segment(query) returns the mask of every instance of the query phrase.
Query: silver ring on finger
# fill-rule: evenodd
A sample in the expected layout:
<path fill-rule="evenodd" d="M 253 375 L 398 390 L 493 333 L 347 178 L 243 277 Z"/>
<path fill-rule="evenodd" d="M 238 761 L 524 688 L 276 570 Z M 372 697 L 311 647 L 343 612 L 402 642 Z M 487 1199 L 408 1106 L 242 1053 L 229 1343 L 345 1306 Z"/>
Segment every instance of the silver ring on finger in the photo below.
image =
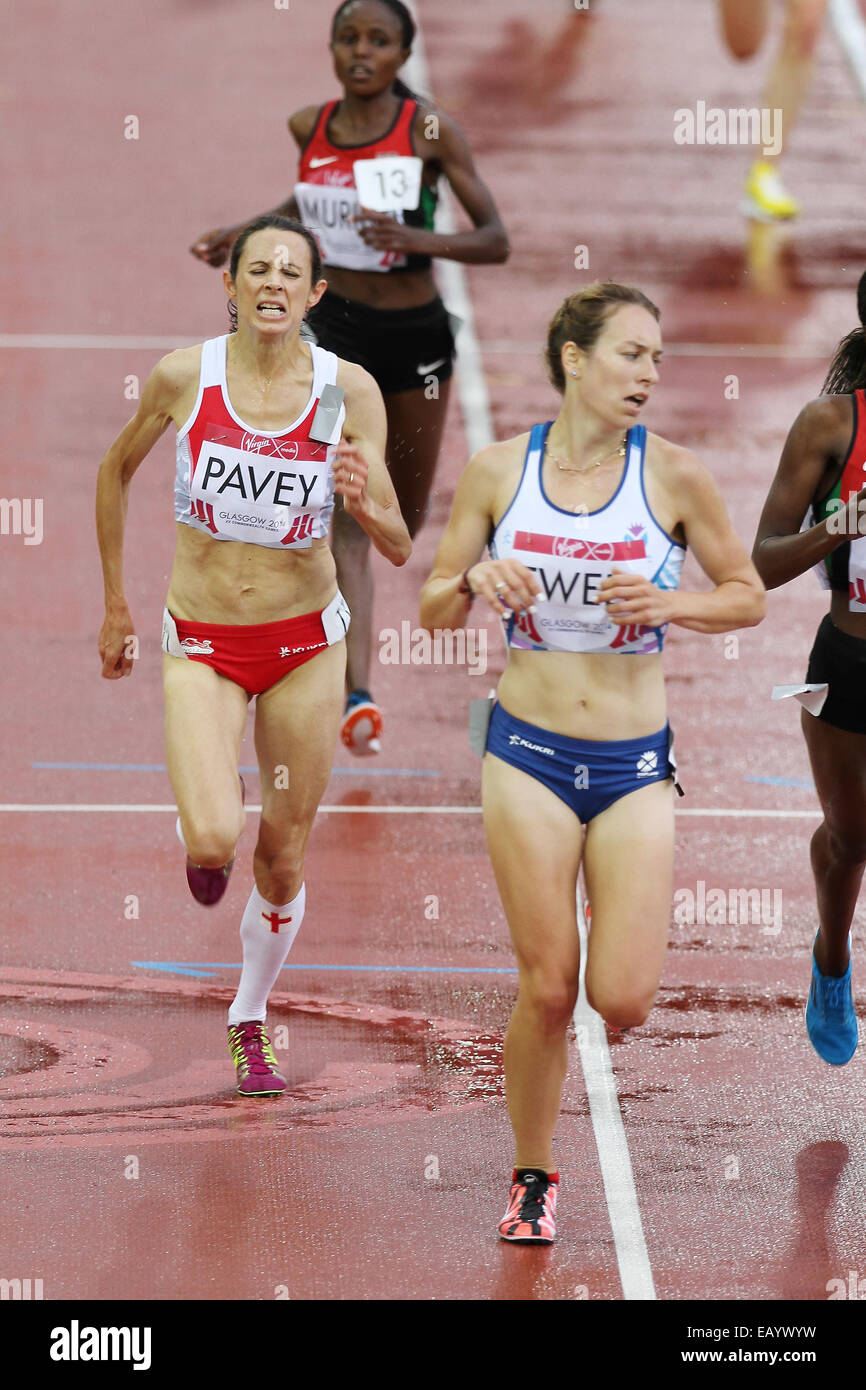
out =
<path fill-rule="evenodd" d="M 354 474 L 353 472 L 350 472 L 349 477 L 349 481 L 350 485 L 353 482 Z"/>
<path fill-rule="evenodd" d="M 506 589 L 508 587 L 506 583 L 502 581 L 498 581 L 495 586 L 495 589 L 497 593 L 502 590 Z"/>

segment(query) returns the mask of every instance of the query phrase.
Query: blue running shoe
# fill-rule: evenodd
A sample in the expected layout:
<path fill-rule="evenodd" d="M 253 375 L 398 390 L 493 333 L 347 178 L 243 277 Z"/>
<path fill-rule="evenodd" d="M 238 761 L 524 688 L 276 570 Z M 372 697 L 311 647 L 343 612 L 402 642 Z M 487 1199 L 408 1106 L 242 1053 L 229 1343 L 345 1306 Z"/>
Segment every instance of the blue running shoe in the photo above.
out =
<path fill-rule="evenodd" d="M 842 1066 L 852 1058 L 858 1043 L 858 1024 L 853 1004 L 851 981 L 851 959 L 845 973 L 840 977 L 825 976 L 819 970 L 815 961 L 813 947 L 811 987 L 805 1013 L 807 1031 L 811 1044 L 821 1058 L 833 1066 Z"/>

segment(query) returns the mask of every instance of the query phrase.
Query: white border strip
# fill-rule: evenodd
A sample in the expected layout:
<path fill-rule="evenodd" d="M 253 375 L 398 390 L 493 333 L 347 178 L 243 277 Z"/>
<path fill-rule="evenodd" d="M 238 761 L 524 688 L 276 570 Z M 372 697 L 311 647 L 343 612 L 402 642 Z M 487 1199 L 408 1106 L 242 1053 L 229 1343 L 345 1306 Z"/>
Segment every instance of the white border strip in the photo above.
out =
<path fill-rule="evenodd" d="M 492 419 L 471 302 L 468 294 L 465 272 L 461 263 L 448 260 L 436 260 L 436 273 L 443 299 L 449 310 L 463 321 L 457 336 L 457 368 L 456 381 L 467 442 L 470 454 L 493 443 Z M 408 0 L 417 28 L 412 53 L 401 74 L 409 86 L 432 96 L 429 70 L 417 5 Z M 454 233 L 456 229 L 450 192 L 444 180 L 440 184 L 439 199 L 435 221 L 435 230 L 444 234 Z"/>
<path fill-rule="evenodd" d="M 866 99 L 866 25 L 856 0 L 830 0 L 830 18 L 844 56 L 850 68 L 862 98 Z"/>
<path fill-rule="evenodd" d="M 579 996 L 573 1016 L 608 1209 L 624 1298 L 628 1300 L 655 1300 L 656 1294 L 640 1213 L 632 1168 L 603 1020 L 587 1003 L 584 986 L 588 941 L 587 926 L 584 913 L 582 886 L 578 883 L 577 909 L 581 956 Z"/>

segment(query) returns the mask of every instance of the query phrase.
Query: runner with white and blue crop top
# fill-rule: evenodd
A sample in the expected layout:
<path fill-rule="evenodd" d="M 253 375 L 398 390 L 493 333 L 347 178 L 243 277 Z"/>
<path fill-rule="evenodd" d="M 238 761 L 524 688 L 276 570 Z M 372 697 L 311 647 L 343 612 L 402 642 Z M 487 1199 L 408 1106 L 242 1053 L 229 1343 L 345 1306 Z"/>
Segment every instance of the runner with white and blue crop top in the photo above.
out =
<path fill-rule="evenodd" d="M 236 238 L 225 280 L 235 332 L 162 358 L 146 383 L 137 414 L 110 448 L 100 468 L 97 492 L 97 528 L 105 582 L 106 615 L 98 641 L 105 679 L 132 674 L 134 629 L 123 584 L 123 543 L 129 487 L 133 475 L 170 423 L 177 428 L 175 491 L 176 552 L 163 620 L 163 671 L 168 772 L 180 813 L 178 831 L 187 853 L 187 881 L 198 902 L 213 906 L 225 892 L 245 814 L 237 762 L 250 700 L 255 696 L 255 743 L 261 778 L 262 811 L 254 857 L 255 882 L 241 922 L 243 966 L 237 994 L 229 1010 L 229 1043 L 242 1095 L 275 1095 L 286 1088 L 265 1028 L 267 999 L 302 923 L 305 909 L 304 857 L 316 810 L 329 778 L 340 721 L 350 611 L 338 587 L 327 535 L 334 506 L 350 512 L 380 553 L 397 566 L 406 562 L 412 547 L 384 460 L 386 425 L 381 393 L 366 370 L 300 339 L 303 316 L 325 289 L 316 240 L 299 222 L 266 215 Z"/>
<path fill-rule="evenodd" d="M 639 290 L 607 282 L 590 286 L 566 300 L 549 326 L 547 357 L 551 378 L 564 400 L 554 421 L 478 452 L 466 467 L 421 602 L 421 621 L 427 629 L 461 627 L 476 596 L 483 595 L 504 621 L 509 658 L 491 714 L 482 773 L 483 812 L 489 850 L 518 961 L 519 992 L 504 1043 L 506 1093 L 516 1146 L 510 1200 L 498 1230 L 503 1241 L 548 1243 L 554 1239 L 558 1176 L 551 1149 L 567 1064 L 566 1034 L 577 997 L 579 969 L 576 894 L 581 861 L 593 910 L 585 981 L 588 1000 L 612 1028 L 641 1024 L 652 1006 L 664 961 L 672 897 L 673 775 L 661 653 L 669 623 L 711 634 L 757 624 L 766 608 L 762 585 L 726 514 L 724 503 L 710 475 L 691 452 L 644 430 L 636 421 L 656 382 L 661 348 L 657 309 Z M 710 593 L 687 592 L 678 587 L 686 545 L 715 586 Z M 485 544 L 492 558 L 478 561 Z"/>

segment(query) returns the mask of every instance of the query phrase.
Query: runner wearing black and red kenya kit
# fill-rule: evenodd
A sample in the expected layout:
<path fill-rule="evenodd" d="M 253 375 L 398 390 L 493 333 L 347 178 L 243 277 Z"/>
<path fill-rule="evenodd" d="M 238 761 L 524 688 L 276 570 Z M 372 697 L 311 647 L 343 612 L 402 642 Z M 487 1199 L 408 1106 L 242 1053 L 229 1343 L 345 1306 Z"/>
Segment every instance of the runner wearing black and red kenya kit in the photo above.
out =
<path fill-rule="evenodd" d="M 819 688 L 803 695 L 815 704 L 801 711 L 801 722 L 824 819 L 811 838 L 811 865 L 815 880 L 819 924 L 812 951 L 811 981 L 805 1016 L 807 1034 L 816 1052 L 831 1065 L 845 1065 L 853 1055 L 858 1043 L 858 1025 L 852 997 L 850 930 L 866 863 L 866 486 L 866 273 L 858 286 L 858 313 L 862 324 L 839 343 L 820 396 L 805 406 L 790 429 L 759 525 L 752 557 L 768 589 L 776 588 L 814 567 L 822 586 L 831 590 L 830 610 L 819 626 L 809 660 L 805 683 Z"/>
<path fill-rule="evenodd" d="M 295 192 L 275 211 L 299 217 L 319 237 L 329 288 L 307 319 L 319 343 L 368 369 L 384 395 L 388 422 L 388 461 L 403 514 L 413 538 L 424 521 L 444 426 L 454 346 L 448 315 L 437 293 L 431 267 L 432 257 L 475 263 L 503 262 L 508 256 L 508 243 L 491 195 L 478 176 L 466 140 L 452 119 L 418 99 L 396 76 L 410 54 L 416 26 L 401 0 L 351 0 L 339 7 L 333 19 L 330 46 L 343 98 L 296 111 L 287 124 L 302 153 Z M 351 752 L 361 756 L 379 752 L 382 716 L 370 693 L 373 588 L 368 538 L 349 515 L 337 512 L 334 519 L 333 547 L 339 583 L 354 616 L 347 642 L 347 704 L 340 736 Z M 444 174 L 475 228 L 446 236 L 432 231 L 438 178 Z M 222 265 L 238 226 L 206 233 L 191 250 L 212 265 Z M 391 211 L 374 211 L 364 199 L 381 208 L 388 202 Z"/>
<path fill-rule="evenodd" d="M 483 813 L 489 851 L 517 957 L 520 989 L 504 1042 L 506 1091 L 516 1148 L 510 1199 L 498 1230 L 503 1241 L 548 1243 L 554 1239 L 558 1177 L 551 1148 L 567 1066 L 567 1031 L 578 994 L 579 962 L 576 895 L 581 860 L 592 909 L 586 976 L 587 999 L 612 1028 L 641 1025 L 652 1006 L 663 967 L 671 911 L 674 832 L 672 757 L 661 653 L 668 623 L 710 634 L 756 624 L 764 614 L 764 592 L 710 475 L 691 452 L 646 431 L 637 419 L 658 378 L 659 311 L 639 290 L 609 282 L 590 286 L 566 300 L 551 322 L 546 351 L 552 382 L 564 398 L 555 420 L 476 453 L 459 482 L 450 519 L 421 598 L 421 623 L 428 629 L 463 626 L 474 596 L 483 595 L 504 622 L 509 659 L 490 716 L 482 768 Z M 706 594 L 682 591 L 678 583 L 687 544 L 715 588 Z M 486 545 L 492 559 L 478 561 Z"/>
<path fill-rule="evenodd" d="M 264 1027 L 267 999 L 304 917 L 304 855 L 318 804 L 328 782 L 341 714 L 349 610 L 339 590 L 327 537 L 336 494 L 381 554 L 397 566 L 406 563 L 412 546 L 384 460 L 386 425 L 382 395 L 366 370 L 300 339 L 302 316 L 326 289 L 315 240 L 299 222 L 264 216 L 238 236 L 224 280 L 236 331 L 161 359 L 147 382 L 138 412 L 111 447 L 100 468 L 97 491 L 97 528 L 105 582 L 106 615 L 98 640 L 105 678 L 132 674 L 129 637 L 135 631 L 124 591 L 122 557 L 128 490 L 134 473 L 171 422 L 178 428 L 175 488 L 176 554 L 164 613 L 163 652 L 167 765 L 178 807 L 189 885 L 198 901 L 211 905 L 223 895 L 245 819 L 238 761 L 249 701 L 255 694 L 255 737 L 263 805 L 254 858 L 255 882 L 242 918 L 243 967 L 238 991 L 229 1011 L 229 1041 L 242 1094 L 271 1095 L 286 1089 Z"/>

